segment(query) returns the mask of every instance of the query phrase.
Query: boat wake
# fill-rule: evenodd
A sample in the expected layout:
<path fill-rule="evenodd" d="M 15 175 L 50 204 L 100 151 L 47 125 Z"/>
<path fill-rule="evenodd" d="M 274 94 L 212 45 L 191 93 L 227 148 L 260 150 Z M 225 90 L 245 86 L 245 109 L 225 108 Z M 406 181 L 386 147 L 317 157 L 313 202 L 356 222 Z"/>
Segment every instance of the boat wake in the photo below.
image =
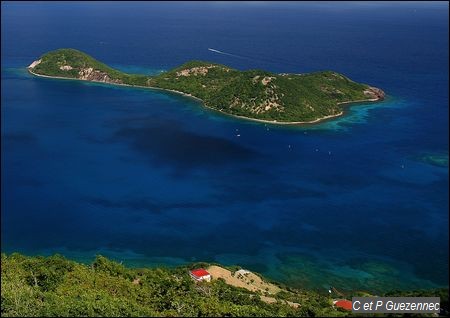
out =
<path fill-rule="evenodd" d="M 243 59 L 250 60 L 254 62 L 266 63 L 277 64 L 284 64 L 299 67 L 299 65 L 295 63 L 278 58 L 279 59 L 263 58 L 259 58 L 242 55 L 239 55 L 226 52 L 222 51 L 212 48 L 208 48 L 208 50 L 215 53 L 233 57 Z"/>
<path fill-rule="evenodd" d="M 250 58 L 238 55 L 225 52 L 211 48 L 208 48 L 209 51 L 224 55 L 236 57 L 239 58 L 248 59 Z"/>

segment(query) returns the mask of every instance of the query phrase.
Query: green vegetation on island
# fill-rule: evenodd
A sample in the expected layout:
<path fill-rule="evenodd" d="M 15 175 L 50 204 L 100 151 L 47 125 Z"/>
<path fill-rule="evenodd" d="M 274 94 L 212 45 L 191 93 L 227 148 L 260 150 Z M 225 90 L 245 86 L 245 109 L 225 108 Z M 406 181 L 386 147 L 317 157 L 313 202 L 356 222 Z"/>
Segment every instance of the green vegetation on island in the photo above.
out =
<path fill-rule="evenodd" d="M 15 253 L 9 255 L 1 254 L 1 316 L 29 317 L 33 316 L 44 317 L 61 316 L 65 317 L 88 316 L 108 316 L 112 317 L 135 316 L 248 316 L 262 316 L 266 317 L 281 316 L 347 316 L 353 313 L 333 307 L 333 298 L 327 293 L 321 294 L 317 292 L 294 289 L 278 284 L 279 290 L 273 297 L 278 301 L 273 303 L 263 302 L 264 294 L 228 285 L 223 279 L 214 279 L 210 282 L 196 282 L 189 276 L 189 270 L 200 266 L 205 268 L 210 264 L 202 263 L 192 264 L 172 269 L 164 268 L 129 268 L 99 255 L 91 265 L 74 262 L 58 255 L 46 257 L 30 257 Z M 441 296 L 441 307 L 448 311 L 448 288 L 424 291 L 390 292 L 390 296 Z M 300 304 L 295 307 L 288 304 L 286 300 Z"/>
<path fill-rule="evenodd" d="M 80 51 L 73 49 L 59 49 L 45 54 L 40 58 L 40 62 L 33 67 L 33 73 L 54 77 L 64 77 L 76 79 L 83 79 L 93 81 L 98 81 L 121 84 L 136 85 L 146 86 L 147 84 L 148 77 L 144 75 L 128 74 L 122 72 L 114 69 L 96 60 L 90 56 Z"/>
<path fill-rule="evenodd" d="M 29 66 L 29 71 L 35 75 L 68 78 L 117 84 L 149 87 L 176 91 L 201 99 L 205 106 L 228 114 L 265 121 L 282 123 L 301 122 L 312 122 L 342 114 L 342 104 L 355 102 L 374 101 L 383 100 L 384 92 L 377 88 L 357 83 L 338 73 L 330 71 L 317 72 L 306 74 L 277 74 L 259 70 L 240 71 L 220 64 L 198 61 L 192 61 L 184 64 L 174 69 L 155 76 L 150 76 L 124 73 L 114 69 L 75 49 L 60 49 L 45 54 Z"/>
<path fill-rule="evenodd" d="M 10 255 L 2 254 L 1 263 L 1 316 L 8 316 L 134 316 L 297 316 L 318 316 L 341 315 L 345 313 L 332 307 L 328 297 L 320 296 L 313 292 L 297 293 L 285 291 L 280 295 L 278 303 L 269 304 L 260 299 L 260 295 L 243 288 L 239 288 L 228 285 L 221 279 L 210 282 L 195 282 L 189 275 L 189 269 L 205 264 L 194 264 L 173 269 L 163 268 L 131 269 L 98 255 L 91 265 L 81 264 L 57 255 L 48 257 L 28 257 L 15 253 Z M 285 298 L 305 301 L 301 308 L 294 308 L 281 301 Z"/>

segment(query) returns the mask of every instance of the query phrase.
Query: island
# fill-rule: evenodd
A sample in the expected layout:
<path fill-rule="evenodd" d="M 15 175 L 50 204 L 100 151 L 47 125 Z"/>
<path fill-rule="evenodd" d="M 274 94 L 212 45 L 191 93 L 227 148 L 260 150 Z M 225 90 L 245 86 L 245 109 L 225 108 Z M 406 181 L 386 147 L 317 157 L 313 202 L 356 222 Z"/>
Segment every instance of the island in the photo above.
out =
<path fill-rule="evenodd" d="M 134 74 L 128 74 L 112 68 L 98 61 L 92 57 L 78 50 L 68 48 L 48 52 L 28 66 L 28 70 L 32 75 L 64 79 L 72 79 L 171 91 L 200 100 L 204 106 L 222 113 L 260 122 L 282 124 L 310 124 L 342 115 L 346 104 L 382 101 L 386 95 L 381 89 L 356 82 L 341 74 L 331 71 L 325 71 L 303 74 L 282 73 L 277 74 L 261 70 L 240 71 L 221 64 L 201 61 L 191 61 L 169 71 L 153 76 Z"/>

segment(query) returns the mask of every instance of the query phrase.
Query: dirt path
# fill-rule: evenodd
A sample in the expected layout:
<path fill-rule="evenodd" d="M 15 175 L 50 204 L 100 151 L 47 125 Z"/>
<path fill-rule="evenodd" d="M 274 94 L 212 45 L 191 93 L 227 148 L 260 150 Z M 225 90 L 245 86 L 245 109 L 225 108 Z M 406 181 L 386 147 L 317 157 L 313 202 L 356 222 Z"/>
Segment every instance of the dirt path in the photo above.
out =
<path fill-rule="evenodd" d="M 264 281 L 257 275 L 253 273 L 248 271 L 242 270 L 235 272 L 233 276 L 230 270 L 217 266 L 213 265 L 206 269 L 211 275 L 213 280 L 220 278 L 224 279 L 226 283 L 233 286 L 238 287 L 244 288 L 253 292 L 261 292 L 261 294 L 269 294 L 274 295 L 282 290 L 279 287 L 273 284 Z M 265 296 L 260 296 L 261 300 L 267 303 L 274 303 L 278 301 L 275 297 Z M 300 305 L 297 303 L 292 302 L 283 300 L 278 300 L 284 302 L 297 309 Z"/>
<path fill-rule="evenodd" d="M 213 279 L 223 278 L 226 283 L 237 287 L 241 287 L 249 290 L 253 292 L 259 291 L 263 293 L 275 294 L 281 290 L 279 287 L 273 284 L 265 282 L 258 276 L 251 272 L 247 272 L 243 274 L 239 274 L 238 272 L 233 276 L 230 270 L 213 265 L 206 270 L 211 274 Z"/>
<path fill-rule="evenodd" d="M 277 303 L 275 302 L 280 301 L 286 303 L 294 308 L 296 308 L 300 307 L 300 304 L 285 300 L 279 300 L 275 298 L 266 296 L 260 296 L 261 300 L 265 302 L 270 304 L 273 303 Z"/>

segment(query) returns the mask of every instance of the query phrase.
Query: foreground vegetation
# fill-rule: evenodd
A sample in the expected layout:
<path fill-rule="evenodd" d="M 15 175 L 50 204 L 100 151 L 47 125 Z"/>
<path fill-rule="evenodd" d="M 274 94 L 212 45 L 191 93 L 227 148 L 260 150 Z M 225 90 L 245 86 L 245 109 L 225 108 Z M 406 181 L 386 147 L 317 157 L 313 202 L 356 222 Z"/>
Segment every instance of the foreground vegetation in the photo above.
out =
<path fill-rule="evenodd" d="M 343 316 L 352 314 L 333 307 L 331 298 L 327 295 L 321 295 L 313 291 L 302 291 L 281 286 L 283 290 L 276 295 L 279 302 L 272 304 L 265 303 L 260 298 L 260 294 L 225 284 L 223 280 L 215 280 L 210 283 L 195 283 L 188 274 L 189 269 L 208 264 L 194 264 L 173 269 L 163 268 L 150 268 L 138 269 L 128 268 L 99 255 L 91 265 L 83 264 L 68 260 L 58 255 L 47 257 L 29 257 L 15 253 L 10 255 L 1 254 L 1 316 L 150 316 L 325 316 Z M 440 296 L 443 301 L 442 306 L 448 307 L 448 289 L 421 292 L 409 292 L 408 295 L 417 295 Z M 284 299 L 300 303 L 300 308 L 293 308 L 280 300 Z"/>
<path fill-rule="evenodd" d="M 239 71 L 220 64 L 198 61 L 192 61 L 170 71 L 154 76 L 127 74 L 114 69 L 77 50 L 71 49 L 60 49 L 45 54 L 39 58 L 39 63 L 29 68 L 32 73 L 49 76 L 70 78 L 121 84 L 160 88 L 182 92 L 202 99 L 206 106 L 225 113 L 255 119 L 282 122 L 305 122 L 312 121 L 329 116 L 336 116 L 342 112 L 342 103 L 358 101 L 380 100 L 384 98 L 384 92 L 376 88 L 354 82 L 345 76 L 335 72 L 327 71 L 305 74 L 276 74 L 260 70 Z"/>

